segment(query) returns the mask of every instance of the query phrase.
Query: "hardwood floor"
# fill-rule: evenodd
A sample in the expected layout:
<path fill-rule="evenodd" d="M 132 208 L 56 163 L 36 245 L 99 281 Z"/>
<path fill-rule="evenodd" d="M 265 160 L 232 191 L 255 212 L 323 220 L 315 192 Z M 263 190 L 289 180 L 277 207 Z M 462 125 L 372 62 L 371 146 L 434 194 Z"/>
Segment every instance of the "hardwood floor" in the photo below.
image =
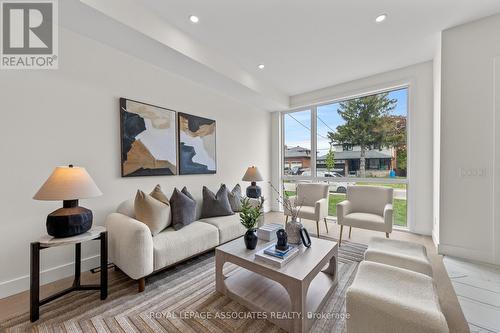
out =
<path fill-rule="evenodd" d="M 435 282 L 436 282 L 440 302 L 451 332 L 469 332 L 469 330 L 451 282 L 443 263 L 442 256 L 437 255 L 436 248 L 432 240 L 429 236 L 416 235 L 405 231 L 399 231 L 395 230 L 390 236 L 391 238 L 416 242 L 426 246 L 433 269 Z M 0 320 L 8 318 L 15 314 L 21 313 L 29 311 L 29 290 L 0 300 Z M 374 236 L 385 237 L 384 233 L 376 232 L 353 228 L 351 238 L 348 237 L 348 231 L 347 227 L 344 231 L 343 239 L 365 244 Z M 42 286 L 41 291 L 41 297 L 63 289 L 71 285 L 72 281 L 72 277 L 61 280 Z M 339 234 L 339 227 L 334 221 L 328 220 L 328 234 L 324 225 L 320 224 L 320 234 L 338 238 Z M 265 223 L 284 223 L 284 217 L 282 213 L 272 212 L 265 215 Z M 94 274 L 86 272 L 82 274 L 82 281 L 86 283 L 98 283 L 99 279 L 99 274 Z M 316 234 L 316 221 L 303 220 L 302 222 L 312 236 Z M 110 275 L 117 274 L 112 268 L 109 272 Z"/>
<path fill-rule="evenodd" d="M 477 333 L 500 332 L 500 267 L 485 264 L 475 263 L 451 257 L 444 257 L 444 263 L 456 292 L 465 316 L 471 327 L 471 332 Z"/>

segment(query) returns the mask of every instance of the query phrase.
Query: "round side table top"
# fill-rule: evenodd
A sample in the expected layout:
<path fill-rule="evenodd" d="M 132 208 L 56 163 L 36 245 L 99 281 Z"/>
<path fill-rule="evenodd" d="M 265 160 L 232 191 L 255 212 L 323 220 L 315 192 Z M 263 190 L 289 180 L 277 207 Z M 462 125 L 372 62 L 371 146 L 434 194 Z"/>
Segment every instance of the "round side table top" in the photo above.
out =
<path fill-rule="evenodd" d="M 99 236 L 102 232 L 106 231 L 105 227 L 99 226 L 95 226 L 88 231 L 84 233 L 75 236 L 64 238 L 55 238 L 49 235 L 45 235 L 41 237 L 38 241 L 42 246 L 47 247 L 52 247 L 64 245 L 80 243 L 86 241 L 94 239 Z"/>

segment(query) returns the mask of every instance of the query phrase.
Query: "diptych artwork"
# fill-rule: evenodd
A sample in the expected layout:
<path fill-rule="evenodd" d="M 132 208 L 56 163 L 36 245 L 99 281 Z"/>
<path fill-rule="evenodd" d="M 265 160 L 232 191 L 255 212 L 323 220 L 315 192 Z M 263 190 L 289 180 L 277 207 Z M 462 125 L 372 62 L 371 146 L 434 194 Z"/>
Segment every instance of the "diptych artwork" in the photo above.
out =
<path fill-rule="evenodd" d="M 212 174 L 216 173 L 216 121 L 196 116 L 183 113 L 178 113 L 179 153 L 179 172 L 181 175 L 194 174 Z"/>
<path fill-rule="evenodd" d="M 177 169 L 176 112 L 171 110 L 123 98 L 120 98 L 121 132 L 121 161 L 122 177 L 144 176 L 167 175 L 177 175 Z"/>

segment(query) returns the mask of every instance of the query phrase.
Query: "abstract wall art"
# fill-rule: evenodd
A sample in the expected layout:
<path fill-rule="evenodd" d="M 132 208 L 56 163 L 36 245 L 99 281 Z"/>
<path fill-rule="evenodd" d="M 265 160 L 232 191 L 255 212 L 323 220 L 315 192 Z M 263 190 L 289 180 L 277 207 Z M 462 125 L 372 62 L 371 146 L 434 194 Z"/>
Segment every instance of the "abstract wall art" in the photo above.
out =
<path fill-rule="evenodd" d="M 171 110 L 123 98 L 120 98 L 121 138 L 121 163 L 122 177 L 172 175 L 177 175 L 176 111 Z"/>
<path fill-rule="evenodd" d="M 196 174 L 216 174 L 216 121 L 196 116 L 183 113 L 178 113 L 179 153 L 179 172 L 181 175 Z"/>

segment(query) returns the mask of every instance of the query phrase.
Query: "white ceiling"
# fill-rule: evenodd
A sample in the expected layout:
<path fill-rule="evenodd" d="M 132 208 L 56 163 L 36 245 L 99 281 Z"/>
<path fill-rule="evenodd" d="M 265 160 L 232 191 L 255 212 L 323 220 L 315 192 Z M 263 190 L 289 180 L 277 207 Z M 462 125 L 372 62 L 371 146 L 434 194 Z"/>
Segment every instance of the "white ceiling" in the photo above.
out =
<path fill-rule="evenodd" d="M 294 95 L 432 59 L 440 31 L 453 26 L 500 12 L 500 0 L 277 0 L 141 0 L 151 10 L 207 48 L 213 49 L 258 79 L 289 95 Z M 383 24 L 374 24 L 374 18 L 381 13 L 388 13 L 388 18 Z M 187 18 L 192 14 L 199 16 L 199 24 L 191 24 Z M 262 71 L 257 69 L 258 63 L 264 63 L 266 67 Z"/>

